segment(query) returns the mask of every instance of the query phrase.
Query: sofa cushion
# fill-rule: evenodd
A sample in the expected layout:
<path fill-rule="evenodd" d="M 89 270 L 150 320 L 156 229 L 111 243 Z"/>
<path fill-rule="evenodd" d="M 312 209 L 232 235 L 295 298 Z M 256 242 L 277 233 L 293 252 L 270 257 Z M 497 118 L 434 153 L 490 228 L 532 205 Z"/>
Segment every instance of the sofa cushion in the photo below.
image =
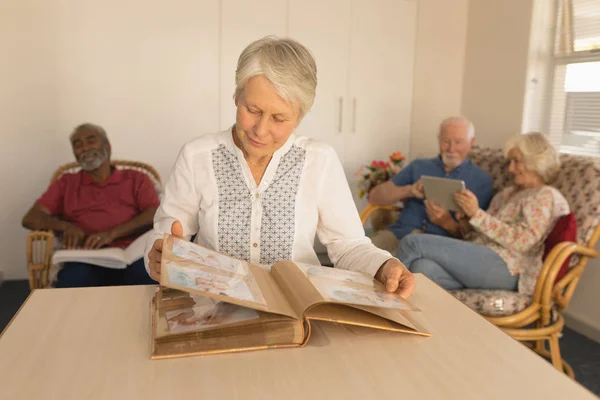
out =
<path fill-rule="evenodd" d="M 531 296 L 512 291 L 496 290 L 465 289 L 451 292 L 458 300 L 462 302 L 470 308 L 483 315 L 488 316 L 502 316 L 511 315 L 519 312 L 526 308 L 531 302 Z"/>

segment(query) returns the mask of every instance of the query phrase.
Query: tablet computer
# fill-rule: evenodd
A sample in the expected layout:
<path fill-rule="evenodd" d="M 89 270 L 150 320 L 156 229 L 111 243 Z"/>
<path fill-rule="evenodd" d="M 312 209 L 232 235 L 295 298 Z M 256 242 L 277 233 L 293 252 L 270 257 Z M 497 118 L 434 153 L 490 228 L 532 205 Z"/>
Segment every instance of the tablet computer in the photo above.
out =
<path fill-rule="evenodd" d="M 425 195 L 425 199 L 430 200 L 451 211 L 459 212 L 462 211 L 458 205 L 455 202 L 453 198 L 453 194 L 462 190 L 465 189 L 465 185 L 464 181 L 460 180 L 428 176 L 422 176 L 421 179 L 423 186 Z"/>

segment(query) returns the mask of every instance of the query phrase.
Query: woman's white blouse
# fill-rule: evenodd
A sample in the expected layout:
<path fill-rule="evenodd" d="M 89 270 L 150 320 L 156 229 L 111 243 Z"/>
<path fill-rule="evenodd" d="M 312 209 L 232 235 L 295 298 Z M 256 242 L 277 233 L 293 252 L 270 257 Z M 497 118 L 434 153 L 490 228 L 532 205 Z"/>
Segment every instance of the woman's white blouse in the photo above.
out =
<path fill-rule="evenodd" d="M 333 148 L 321 142 L 292 134 L 284 146 L 275 152 L 258 187 L 241 151 L 234 143 L 231 128 L 218 134 L 201 136 L 185 144 L 181 150 L 165 187 L 163 199 L 154 217 L 154 229 L 147 243 L 145 262 L 148 269 L 147 254 L 155 240 L 170 232 L 172 221 L 180 220 L 187 240 L 196 234 L 195 243 L 256 264 L 270 265 L 278 261 L 289 259 L 300 262 L 320 265 L 314 249 L 315 233 L 326 247 L 331 261 L 339 268 L 366 272 L 373 276 L 382 264 L 392 257 L 389 252 L 376 248 L 365 234 L 341 164 Z"/>

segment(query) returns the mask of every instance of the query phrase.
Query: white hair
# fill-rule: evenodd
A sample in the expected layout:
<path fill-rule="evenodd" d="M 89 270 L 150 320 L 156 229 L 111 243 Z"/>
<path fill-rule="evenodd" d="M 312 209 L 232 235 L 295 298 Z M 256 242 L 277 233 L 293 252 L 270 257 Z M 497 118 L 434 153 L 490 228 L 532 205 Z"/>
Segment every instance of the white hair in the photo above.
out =
<path fill-rule="evenodd" d="M 558 153 L 552 144 L 544 134 L 537 132 L 532 132 L 525 134 L 516 136 L 510 139 L 506 145 L 504 153 L 507 157 L 510 150 L 517 149 L 521 152 L 523 159 L 528 171 L 536 173 L 542 180 L 545 184 L 549 184 L 555 181 L 560 169 L 560 161 Z"/>
<path fill-rule="evenodd" d="M 254 76 L 263 75 L 271 82 L 280 96 L 289 104 L 299 106 L 300 119 L 309 111 L 313 104 L 317 85 L 317 73 L 315 59 L 309 50 L 298 42 L 290 38 L 279 38 L 275 36 L 267 36 L 252 43 L 245 48 L 239 57 L 235 77 L 236 87 L 234 95 L 234 100 L 241 94 L 248 80 Z"/>
<path fill-rule="evenodd" d="M 101 138 L 105 144 L 110 144 L 105 130 L 100 126 L 95 124 L 89 123 L 84 123 L 75 127 L 69 138 L 71 142 L 72 142 L 75 135 L 80 132 L 85 130 L 94 132 L 98 134 Z"/>
<path fill-rule="evenodd" d="M 443 120 L 440 125 L 439 132 L 440 136 L 444 130 L 447 126 L 452 125 L 462 124 L 467 126 L 467 139 L 472 139 L 475 135 L 475 129 L 473 124 L 470 120 L 463 116 L 452 116 Z"/>

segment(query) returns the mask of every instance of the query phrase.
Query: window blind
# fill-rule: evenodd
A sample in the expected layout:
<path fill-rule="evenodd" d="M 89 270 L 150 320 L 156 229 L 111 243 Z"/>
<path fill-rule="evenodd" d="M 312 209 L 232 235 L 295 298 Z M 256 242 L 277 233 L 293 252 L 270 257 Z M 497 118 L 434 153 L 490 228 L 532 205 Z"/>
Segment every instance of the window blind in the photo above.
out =
<path fill-rule="evenodd" d="M 600 0 L 572 0 L 573 42 L 573 52 L 591 50 L 595 50 L 600 51 Z"/>

